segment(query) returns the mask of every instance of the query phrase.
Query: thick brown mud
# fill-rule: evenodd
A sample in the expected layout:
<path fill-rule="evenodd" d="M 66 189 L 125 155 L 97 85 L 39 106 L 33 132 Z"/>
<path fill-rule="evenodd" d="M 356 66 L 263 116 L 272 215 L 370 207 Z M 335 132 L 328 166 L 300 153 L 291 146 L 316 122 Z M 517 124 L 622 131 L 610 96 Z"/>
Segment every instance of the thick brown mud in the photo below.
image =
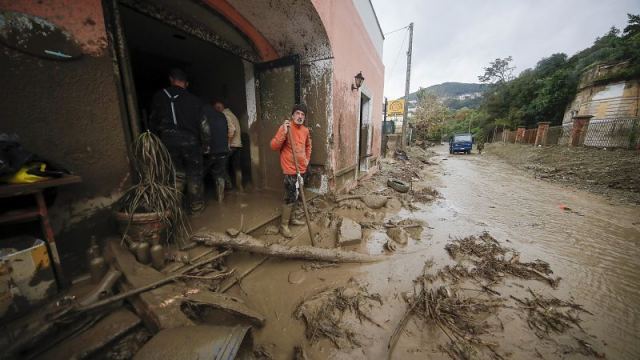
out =
<path fill-rule="evenodd" d="M 387 254 L 389 260 L 373 264 L 344 264 L 328 266 L 295 260 L 270 259 L 228 292 L 240 297 L 267 318 L 265 327 L 254 330 L 255 342 L 274 358 L 292 358 L 295 346 L 301 346 L 311 359 L 382 359 L 388 356 L 387 342 L 408 307 L 405 299 L 417 290 L 413 280 L 422 274 L 425 262 L 432 259 L 434 268 L 455 264 L 443 248 L 453 239 L 488 232 L 503 245 L 521 252 L 520 261 L 544 260 L 549 263 L 555 277 L 562 277 L 556 289 L 541 281 L 520 279 L 506 275 L 493 289 L 508 299 L 510 295 L 525 299 L 529 288 L 542 294 L 576 302 L 594 315 L 582 314 L 579 328 L 540 339 L 527 324 L 526 314 L 513 302 L 487 318 L 497 325 L 488 339 L 497 344 L 496 350 L 502 357 L 514 359 L 547 358 L 586 358 L 578 339 L 588 342 L 595 350 L 610 359 L 636 359 L 640 357 L 640 344 L 636 341 L 640 330 L 640 247 L 640 207 L 614 205 L 604 198 L 582 191 L 538 180 L 494 158 L 475 155 L 448 155 L 445 147 L 439 147 L 431 162 L 416 170 L 422 179 L 412 183 L 415 188 L 430 186 L 441 192 L 441 197 L 430 203 L 398 208 L 392 207 L 378 211 L 361 211 L 347 207 L 334 211 L 334 215 L 348 215 L 360 223 L 412 219 L 425 225 L 423 231 L 412 232 L 407 246 L 398 245 L 394 253 L 385 252 L 384 244 L 389 240 L 384 228 L 364 227 L 364 244 L 349 248 L 373 254 Z M 293 315 L 302 302 L 325 290 L 347 285 L 352 277 L 371 294 L 381 294 L 382 305 L 374 302 L 362 308 L 373 321 L 360 321 L 346 312 L 342 321 L 353 332 L 358 344 L 338 346 L 325 338 L 310 343 L 305 336 L 305 324 Z M 412 318 L 402 332 L 390 358 L 396 359 L 449 358 L 440 347 L 449 341 L 437 327 Z M 257 255 L 235 254 L 228 262 L 228 267 L 238 267 L 240 272 L 261 260 Z M 309 244 L 306 227 L 292 227 L 300 235 L 289 244 Z M 328 233 L 322 244 L 329 246 L 335 239 L 335 233 Z M 278 235 L 262 236 L 265 241 L 275 241 Z M 372 192 L 384 189 L 368 188 Z"/>

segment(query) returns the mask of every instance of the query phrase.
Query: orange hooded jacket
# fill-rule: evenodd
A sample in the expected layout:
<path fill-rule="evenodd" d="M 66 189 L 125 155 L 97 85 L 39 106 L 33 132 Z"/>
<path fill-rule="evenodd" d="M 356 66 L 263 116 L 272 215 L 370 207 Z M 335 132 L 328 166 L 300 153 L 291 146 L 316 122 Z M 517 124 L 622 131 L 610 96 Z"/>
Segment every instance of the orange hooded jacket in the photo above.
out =
<path fill-rule="evenodd" d="M 295 151 L 297 163 L 301 174 L 306 173 L 308 165 L 310 161 L 311 151 L 312 146 L 309 129 L 303 125 L 297 125 L 292 123 L 290 129 Z M 292 148 L 289 143 L 288 136 L 285 132 L 284 125 L 281 125 L 276 134 L 272 139 L 270 145 L 272 150 L 276 151 L 280 151 L 280 162 L 282 170 L 285 175 L 296 175 L 296 170 L 293 158 Z"/>

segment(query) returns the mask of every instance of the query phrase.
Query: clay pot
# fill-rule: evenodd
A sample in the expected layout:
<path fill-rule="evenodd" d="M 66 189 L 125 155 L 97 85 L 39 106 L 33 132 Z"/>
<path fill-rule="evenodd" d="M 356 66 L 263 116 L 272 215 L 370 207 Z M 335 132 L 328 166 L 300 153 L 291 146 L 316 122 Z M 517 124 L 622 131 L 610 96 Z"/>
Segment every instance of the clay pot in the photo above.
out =
<path fill-rule="evenodd" d="M 130 240 L 134 242 L 144 242 L 149 236 L 158 236 L 159 240 L 164 240 L 166 237 L 166 230 L 167 226 L 156 213 L 135 213 L 131 219 L 128 212 L 115 211 L 114 216 L 118 225 L 119 232 L 124 235 L 125 231 Z"/>

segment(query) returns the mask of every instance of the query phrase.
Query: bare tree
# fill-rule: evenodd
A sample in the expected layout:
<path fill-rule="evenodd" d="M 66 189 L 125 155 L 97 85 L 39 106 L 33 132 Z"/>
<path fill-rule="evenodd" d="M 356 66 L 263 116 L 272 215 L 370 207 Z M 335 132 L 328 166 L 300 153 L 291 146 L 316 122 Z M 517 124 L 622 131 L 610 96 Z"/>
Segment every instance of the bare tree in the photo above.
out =
<path fill-rule="evenodd" d="M 513 73 L 514 67 L 509 66 L 513 59 L 509 56 L 503 59 L 497 58 L 495 61 L 491 62 L 489 67 L 484 68 L 484 74 L 478 77 L 479 81 L 483 83 L 500 84 L 508 82 L 514 78 Z"/>

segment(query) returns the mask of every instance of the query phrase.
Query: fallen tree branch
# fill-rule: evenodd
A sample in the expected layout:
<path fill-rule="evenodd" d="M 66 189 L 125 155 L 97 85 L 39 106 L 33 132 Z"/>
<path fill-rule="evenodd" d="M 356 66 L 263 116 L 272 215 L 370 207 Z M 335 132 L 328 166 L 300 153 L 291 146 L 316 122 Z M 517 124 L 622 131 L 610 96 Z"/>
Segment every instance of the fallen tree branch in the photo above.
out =
<path fill-rule="evenodd" d="M 307 246 L 293 246 L 289 247 L 278 244 L 267 245 L 260 241 L 246 234 L 240 234 L 234 238 L 222 233 L 211 232 L 195 234 L 190 239 L 208 246 L 219 246 L 228 247 L 237 250 L 261 254 L 278 257 L 294 259 L 326 261 L 332 262 L 351 263 L 367 263 L 381 261 L 386 258 L 382 256 L 372 256 L 359 253 L 352 251 L 347 251 L 332 249 L 318 248 Z"/>

